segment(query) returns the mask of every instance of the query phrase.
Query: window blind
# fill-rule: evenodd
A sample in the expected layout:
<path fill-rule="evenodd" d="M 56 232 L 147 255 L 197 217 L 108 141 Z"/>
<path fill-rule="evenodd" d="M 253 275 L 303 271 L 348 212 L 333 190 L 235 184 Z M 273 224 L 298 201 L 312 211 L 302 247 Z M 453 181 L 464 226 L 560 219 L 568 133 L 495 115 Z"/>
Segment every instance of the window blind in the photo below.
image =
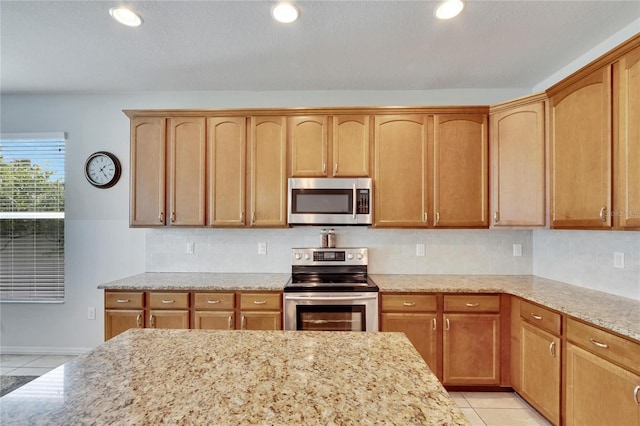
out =
<path fill-rule="evenodd" d="M 64 267 L 65 139 L 63 132 L 46 134 L 0 134 L 0 302 L 64 302 Z"/>

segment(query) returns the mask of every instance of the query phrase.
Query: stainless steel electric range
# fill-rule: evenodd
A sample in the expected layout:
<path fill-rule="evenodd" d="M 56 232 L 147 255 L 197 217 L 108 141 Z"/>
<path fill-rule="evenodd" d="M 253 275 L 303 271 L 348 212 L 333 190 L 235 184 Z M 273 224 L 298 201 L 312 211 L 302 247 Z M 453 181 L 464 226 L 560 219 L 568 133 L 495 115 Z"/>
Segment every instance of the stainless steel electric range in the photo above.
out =
<path fill-rule="evenodd" d="M 378 286 L 368 277 L 368 248 L 294 248 L 291 255 L 292 275 L 284 290 L 284 330 L 359 331 L 378 331 Z"/>

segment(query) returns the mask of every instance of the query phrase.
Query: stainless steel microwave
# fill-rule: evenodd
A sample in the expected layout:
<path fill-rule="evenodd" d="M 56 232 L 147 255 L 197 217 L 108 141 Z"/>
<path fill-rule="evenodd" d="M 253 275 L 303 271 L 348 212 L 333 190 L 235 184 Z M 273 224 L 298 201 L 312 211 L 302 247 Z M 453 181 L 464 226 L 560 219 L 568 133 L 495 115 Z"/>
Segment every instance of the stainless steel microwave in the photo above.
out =
<path fill-rule="evenodd" d="M 288 224 L 293 225 L 372 225 L 372 198 L 372 178 L 288 178 Z"/>

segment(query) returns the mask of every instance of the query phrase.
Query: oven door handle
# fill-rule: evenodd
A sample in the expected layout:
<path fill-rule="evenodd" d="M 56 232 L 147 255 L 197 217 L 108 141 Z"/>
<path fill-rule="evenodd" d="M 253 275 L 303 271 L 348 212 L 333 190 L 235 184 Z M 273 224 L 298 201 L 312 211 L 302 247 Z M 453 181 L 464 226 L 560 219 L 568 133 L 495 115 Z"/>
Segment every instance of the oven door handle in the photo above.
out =
<path fill-rule="evenodd" d="M 376 299 L 376 296 L 367 296 L 369 295 L 361 296 L 300 296 L 286 295 L 285 293 L 285 300 L 297 300 L 301 301 L 305 300 L 318 301 L 348 301 L 367 300 L 371 300 Z"/>

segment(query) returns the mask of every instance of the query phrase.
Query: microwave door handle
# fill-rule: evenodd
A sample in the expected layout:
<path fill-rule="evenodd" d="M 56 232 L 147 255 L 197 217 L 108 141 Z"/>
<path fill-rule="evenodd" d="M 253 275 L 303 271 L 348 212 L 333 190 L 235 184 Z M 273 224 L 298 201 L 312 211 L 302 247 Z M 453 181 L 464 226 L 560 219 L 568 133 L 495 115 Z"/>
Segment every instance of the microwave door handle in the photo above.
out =
<path fill-rule="evenodd" d="M 356 211 L 357 203 L 357 192 L 356 185 L 354 182 L 353 187 L 353 219 L 355 220 L 357 216 L 357 209 Z"/>
<path fill-rule="evenodd" d="M 371 296 L 338 296 L 334 297 L 328 296 L 303 296 L 285 295 L 285 300 L 295 300 L 302 301 L 306 300 L 315 301 L 349 301 L 364 300 L 375 299 L 375 295 Z"/>

